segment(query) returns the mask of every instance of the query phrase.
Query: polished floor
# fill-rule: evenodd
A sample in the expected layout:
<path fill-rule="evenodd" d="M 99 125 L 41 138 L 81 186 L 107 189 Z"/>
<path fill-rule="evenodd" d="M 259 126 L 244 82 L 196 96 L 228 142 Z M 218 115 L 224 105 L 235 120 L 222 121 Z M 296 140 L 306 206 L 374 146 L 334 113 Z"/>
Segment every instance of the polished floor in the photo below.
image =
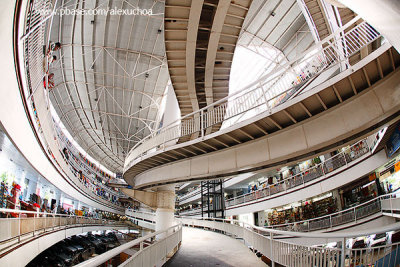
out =
<path fill-rule="evenodd" d="M 267 266 L 252 252 L 243 243 L 243 241 L 237 240 L 219 233 L 193 228 L 184 227 L 183 230 L 182 244 L 180 250 L 163 266 L 184 267 L 227 266 L 240 266 L 263 267 Z"/>

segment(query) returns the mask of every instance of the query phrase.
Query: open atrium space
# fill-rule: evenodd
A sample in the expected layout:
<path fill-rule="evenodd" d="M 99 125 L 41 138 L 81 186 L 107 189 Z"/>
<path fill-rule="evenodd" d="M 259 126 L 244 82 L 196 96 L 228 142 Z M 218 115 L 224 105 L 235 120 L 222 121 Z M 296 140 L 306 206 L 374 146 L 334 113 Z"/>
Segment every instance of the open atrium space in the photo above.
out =
<path fill-rule="evenodd" d="M 116 267 L 206 267 L 210 266 L 233 267 L 400 267 L 400 0 L 0 0 L 0 267 Z"/>

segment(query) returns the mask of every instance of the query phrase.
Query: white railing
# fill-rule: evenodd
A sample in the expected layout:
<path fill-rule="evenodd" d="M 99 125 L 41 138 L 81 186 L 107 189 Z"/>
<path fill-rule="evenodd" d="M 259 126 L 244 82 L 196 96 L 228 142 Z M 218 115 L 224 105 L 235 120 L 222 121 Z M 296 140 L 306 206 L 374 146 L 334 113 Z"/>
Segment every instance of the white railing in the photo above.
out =
<path fill-rule="evenodd" d="M 71 215 L 40 212 L 22 210 L 6 209 L 1 208 L 0 213 L 7 216 L 7 218 L 0 218 L 0 249 L 19 243 L 24 240 L 52 231 L 87 225 L 126 225 L 124 222 L 97 218 Z"/>
<path fill-rule="evenodd" d="M 347 59 L 372 42 L 380 38 L 380 34 L 366 22 L 362 22 L 353 28 L 353 24 L 360 19 L 357 17 L 317 44 L 292 61 L 277 68 L 241 90 L 199 110 L 183 117 L 147 136 L 134 146 L 129 153 L 125 161 L 124 172 L 138 162 L 149 152 L 165 149 L 166 145 L 176 142 L 179 138 L 197 133 L 201 138 L 206 134 L 205 130 L 218 123 L 226 123 L 233 118 L 251 111 L 251 116 L 255 116 L 284 102 L 310 80 L 329 68 L 341 63 L 349 68 Z"/>
<path fill-rule="evenodd" d="M 370 149 L 366 138 L 347 148 L 341 152 L 317 165 L 305 170 L 298 174 L 291 176 L 276 183 L 246 194 L 226 200 L 225 207 L 230 207 L 260 199 L 266 198 L 281 192 L 285 192 L 293 188 L 303 186 L 307 183 L 316 179 L 324 176 L 342 167 L 346 166 L 351 162 L 370 152 Z"/>
<path fill-rule="evenodd" d="M 258 227 L 244 222 L 234 220 L 191 218 L 181 218 L 179 219 L 184 225 L 220 231 L 231 236 L 242 238 L 246 244 L 261 253 L 272 261 L 272 266 L 278 263 L 284 266 L 329 266 L 333 267 L 340 266 L 393 266 L 400 264 L 400 247 L 398 243 L 375 247 L 369 247 L 361 249 L 346 248 L 346 239 L 362 236 L 367 236 L 378 233 L 382 233 L 399 230 L 400 228 L 400 223 L 397 223 L 371 230 L 348 233 L 304 233 L 283 231 Z M 337 240 L 341 241 L 341 248 L 333 248 L 317 246 L 309 246 L 291 243 L 283 240 L 276 239 L 277 236 L 308 238 L 315 238 L 321 240 L 321 245 L 324 245 L 333 240 Z M 393 265 L 377 265 L 390 260 Z"/>
<path fill-rule="evenodd" d="M 179 215 L 196 215 L 201 214 L 201 208 L 197 208 L 188 210 L 181 211 L 180 210 Z"/>
<path fill-rule="evenodd" d="M 158 231 L 141 238 L 129 242 L 102 254 L 91 259 L 83 262 L 77 265 L 79 267 L 94 266 L 98 266 L 110 259 L 118 255 L 124 251 L 132 248 L 137 251 L 134 255 L 120 265 L 118 266 L 139 266 L 143 267 L 154 266 L 160 266 L 167 261 L 170 254 L 176 252 L 179 247 L 182 240 L 182 224 L 177 224 L 165 230 Z"/>
<path fill-rule="evenodd" d="M 146 220 L 151 222 L 155 222 L 155 213 L 153 212 L 149 212 L 137 211 L 129 209 L 126 209 L 125 214 L 126 215 L 132 217 L 136 219 Z"/>
<path fill-rule="evenodd" d="M 400 209 L 400 198 L 393 194 L 387 194 L 375 198 L 353 207 L 337 212 L 316 218 L 295 222 L 283 224 L 267 226 L 267 228 L 289 231 L 309 232 L 324 229 L 330 229 L 337 226 L 358 221 L 364 218 L 384 211 L 388 211 L 392 213 L 396 210 Z"/>
<path fill-rule="evenodd" d="M 200 194 L 201 187 L 199 185 L 199 187 L 195 189 L 192 191 L 188 192 L 185 194 L 178 197 L 178 201 L 181 202 L 182 202 L 191 198 L 192 197 L 197 195 Z"/>

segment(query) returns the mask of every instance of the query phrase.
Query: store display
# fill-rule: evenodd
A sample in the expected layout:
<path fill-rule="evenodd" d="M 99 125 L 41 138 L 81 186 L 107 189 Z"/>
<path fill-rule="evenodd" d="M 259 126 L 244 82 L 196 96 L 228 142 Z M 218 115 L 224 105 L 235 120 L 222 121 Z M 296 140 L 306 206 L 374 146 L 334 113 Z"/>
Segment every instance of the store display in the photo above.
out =
<path fill-rule="evenodd" d="M 3 182 L 1 182 L 0 193 L 0 208 L 6 208 L 7 206 L 8 190 L 8 186 Z"/>
<path fill-rule="evenodd" d="M 332 197 L 328 197 L 315 201 L 305 201 L 304 204 L 294 208 L 292 207 L 278 211 L 277 208 L 268 214 L 268 221 L 269 225 L 277 225 L 289 223 L 299 221 L 311 219 L 323 216 L 336 212 L 337 210 L 336 198 Z"/>

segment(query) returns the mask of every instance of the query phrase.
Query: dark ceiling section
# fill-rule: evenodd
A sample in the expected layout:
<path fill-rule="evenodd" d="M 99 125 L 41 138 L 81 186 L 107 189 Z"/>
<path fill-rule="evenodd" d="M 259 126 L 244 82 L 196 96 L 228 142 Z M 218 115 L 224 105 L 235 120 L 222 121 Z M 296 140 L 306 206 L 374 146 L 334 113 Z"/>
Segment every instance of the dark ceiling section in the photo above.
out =
<path fill-rule="evenodd" d="M 207 50 L 209 43 L 210 34 L 218 1 L 214 0 L 215 1 L 205 1 L 203 5 L 199 24 L 199 28 L 197 38 L 196 50 L 195 69 L 195 82 L 196 94 L 198 99 L 199 107 L 200 108 L 207 106 L 206 100 L 205 83 L 204 85 L 205 73 L 206 60 L 207 54 Z"/>

